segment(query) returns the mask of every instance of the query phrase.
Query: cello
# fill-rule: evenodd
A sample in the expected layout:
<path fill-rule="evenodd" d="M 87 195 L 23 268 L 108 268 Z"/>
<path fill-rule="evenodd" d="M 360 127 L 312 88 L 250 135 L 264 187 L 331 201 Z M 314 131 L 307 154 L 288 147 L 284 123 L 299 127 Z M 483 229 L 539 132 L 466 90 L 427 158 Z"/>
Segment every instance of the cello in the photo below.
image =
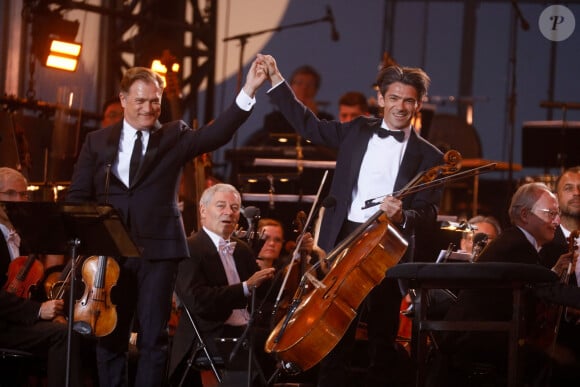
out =
<path fill-rule="evenodd" d="M 306 294 L 304 285 L 308 278 L 307 274 L 302 277 L 301 285 L 296 292 L 286 316 L 280 320 L 266 341 L 265 351 L 276 355 L 282 362 L 283 369 L 291 373 L 298 373 L 310 369 L 326 356 L 344 335 L 357 313 L 358 308 L 371 290 L 383 280 L 388 269 L 397 264 L 407 250 L 408 243 L 380 209 L 329 253 L 326 260 L 332 262 L 329 272 L 321 281 L 313 282 L 315 288 Z M 453 174 L 459 170 L 460 154 L 456 151 L 449 151 L 445 156 L 446 165 L 433 168 L 418 175 L 402 190 L 392 195 L 400 199 L 405 196 L 443 183 L 445 179 L 434 180 L 444 174 Z"/>

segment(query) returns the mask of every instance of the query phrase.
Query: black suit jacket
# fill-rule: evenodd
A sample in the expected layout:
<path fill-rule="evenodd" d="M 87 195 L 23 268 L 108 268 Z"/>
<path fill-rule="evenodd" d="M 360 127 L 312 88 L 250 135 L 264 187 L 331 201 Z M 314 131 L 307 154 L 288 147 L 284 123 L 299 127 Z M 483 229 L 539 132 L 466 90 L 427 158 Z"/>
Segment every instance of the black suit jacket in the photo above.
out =
<path fill-rule="evenodd" d="M 225 271 L 218 252 L 209 235 L 203 229 L 187 239 L 191 257 L 180 262 L 176 284 L 176 292 L 180 300 L 194 316 L 197 324 L 209 345 L 213 337 L 219 337 L 224 323 L 230 315 L 233 309 L 242 309 L 248 306 L 248 297 L 245 296 L 242 283 L 229 285 L 227 279 Z M 195 338 L 194 331 L 186 314 L 182 314 L 174 338 L 170 363 L 170 375 L 187 353 Z M 242 241 L 232 238 L 237 242 L 234 252 L 234 258 L 239 276 L 242 282 L 246 280 L 259 269 L 252 249 Z"/>
<path fill-rule="evenodd" d="M 335 245 L 341 228 L 347 217 L 352 197 L 352 192 L 358 180 L 361 164 L 370 138 L 381 125 L 382 118 L 359 117 L 350 122 L 344 124 L 337 121 L 320 120 L 308 109 L 295 98 L 289 84 L 285 82 L 269 92 L 272 102 L 284 115 L 298 133 L 316 145 L 323 145 L 338 150 L 336 166 L 329 195 L 336 197 L 336 206 L 325 210 L 318 242 L 320 247 L 329 252 Z M 394 187 L 395 191 L 399 190 L 418 174 L 442 163 L 442 153 L 435 147 L 412 130 Z M 407 222 L 403 233 L 410 243 L 406 260 L 412 256 L 412 246 L 416 225 L 434 225 L 443 190 L 439 187 L 403 197 L 403 205 Z"/>
<path fill-rule="evenodd" d="M 559 257 L 564 253 L 568 252 L 568 242 L 563 233 L 561 226 L 559 226 L 556 230 L 555 236 L 553 240 L 542 247 L 540 251 L 540 257 L 542 265 L 548 268 L 552 268 L 556 263 Z M 569 280 L 569 284 L 577 286 L 577 278 L 573 272 Z"/>
<path fill-rule="evenodd" d="M 175 121 L 155 128 L 151 131 L 147 150 L 141 166 L 133 183 L 130 187 L 125 186 L 114 174 L 110 173 L 111 166 L 117 159 L 122 123 L 89 133 L 81 150 L 67 195 L 67 201 L 109 203 L 119 211 L 134 240 L 140 248 L 142 257 L 148 259 L 166 259 L 187 257 L 188 253 L 181 215 L 177 203 L 177 190 L 183 165 L 196 156 L 213 150 L 228 143 L 237 128 L 246 120 L 250 113 L 242 110 L 235 103 L 210 125 L 194 130 L 181 121 Z M 110 183 L 106 185 L 108 174 Z"/>

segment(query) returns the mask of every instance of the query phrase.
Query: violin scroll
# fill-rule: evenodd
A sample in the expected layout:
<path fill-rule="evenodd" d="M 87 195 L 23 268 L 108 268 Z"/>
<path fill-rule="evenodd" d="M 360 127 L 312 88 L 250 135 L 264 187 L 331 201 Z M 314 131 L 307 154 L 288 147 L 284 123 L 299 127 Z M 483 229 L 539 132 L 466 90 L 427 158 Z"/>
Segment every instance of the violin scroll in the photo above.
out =
<path fill-rule="evenodd" d="M 449 150 L 444 154 L 443 158 L 444 164 L 436 166 L 426 171 L 423 176 L 422 183 L 427 183 L 444 176 L 453 174 L 457 172 L 461 169 L 461 164 L 462 157 L 460 153 L 456 150 Z"/>

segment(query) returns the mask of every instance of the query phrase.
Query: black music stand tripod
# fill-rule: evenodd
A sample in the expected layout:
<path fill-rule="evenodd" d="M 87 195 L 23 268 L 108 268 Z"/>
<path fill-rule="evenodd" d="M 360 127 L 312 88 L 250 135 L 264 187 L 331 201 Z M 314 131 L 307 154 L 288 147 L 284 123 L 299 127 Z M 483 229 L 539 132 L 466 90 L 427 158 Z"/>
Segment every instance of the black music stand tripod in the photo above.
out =
<path fill-rule="evenodd" d="M 41 254 L 66 254 L 70 256 L 71 262 L 71 275 L 67 333 L 66 386 L 70 384 L 70 373 L 71 351 L 75 299 L 74 295 L 75 263 L 77 254 L 88 255 L 140 257 L 139 250 L 131 238 L 117 211 L 111 205 L 99 205 L 88 203 L 23 202 L 0 202 L 2 207 L 24 243 L 30 251 Z"/>

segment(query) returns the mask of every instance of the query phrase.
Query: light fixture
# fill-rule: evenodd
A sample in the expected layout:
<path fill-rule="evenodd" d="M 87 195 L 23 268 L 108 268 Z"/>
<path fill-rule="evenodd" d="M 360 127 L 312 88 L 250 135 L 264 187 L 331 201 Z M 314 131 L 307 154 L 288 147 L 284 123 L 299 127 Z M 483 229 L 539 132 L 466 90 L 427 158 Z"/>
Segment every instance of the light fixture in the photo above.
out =
<path fill-rule="evenodd" d="M 78 67 L 81 45 L 75 41 L 79 28 L 80 24 L 78 20 L 66 20 L 59 10 L 52 10 L 43 2 L 39 2 L 38 6 L 33 9 L 32 28 L 32 48 L 35 56 L 41 64 L 47 67 L 68 71 L 75 71 Z"/>
<path fill-rule="evenodd" d="M 167 87 L 167 80 L 166 76 L 168 72 L 168 68 L 167 67 L 162 61 L 163 60 L 155 59 L 152 62 L 151 66 L 151 70 L 157 73 L 162 78 L 164 83 L 164 87 Z M 179 72 L 180 67 L 179 63 L 176 62 L 171 64 L 171 72 L 175 74 Z"/>
<path fill-rule="evenodd" d="M 78 59 L 82 48 L 81 44 L 74 42 L 69 42 L 53 39 L 50 43 L 49 52 L 46 59 L 45 64 L 48 67 L 74 72 L 78 66 Z"/>

